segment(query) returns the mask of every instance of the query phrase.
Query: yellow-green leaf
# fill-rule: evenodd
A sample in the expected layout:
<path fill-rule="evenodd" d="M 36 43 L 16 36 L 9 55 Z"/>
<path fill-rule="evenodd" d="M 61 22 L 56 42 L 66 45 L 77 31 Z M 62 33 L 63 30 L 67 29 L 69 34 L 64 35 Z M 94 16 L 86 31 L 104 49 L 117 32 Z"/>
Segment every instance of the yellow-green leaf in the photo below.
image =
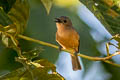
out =
<path fill-rule="evenodd" d="M 9 38 L 5 35 L 3 33 L 2 37 L 2 41 L 4 45 L 6 45 L 7 48 L 9 45 L 9 39 L 8 41 Z"/>
<path fill-rule="evenodd" d="M 18 46 L 18 41 L 14 38 L 16 37 L 12 37 L 14 36 L 7 34 L 9 33 L 1 32 L 0 36 L 2 37 L 2 41 L 5 46 L 10 48 L 14 48 L 14 47 Z"/>
<path fill-rule="evenodd" d="M 52 6 L 53 0 L 41 0 L 41 1 L 46 9 L 47 13 L 48 14 L 49 14 Z"/>

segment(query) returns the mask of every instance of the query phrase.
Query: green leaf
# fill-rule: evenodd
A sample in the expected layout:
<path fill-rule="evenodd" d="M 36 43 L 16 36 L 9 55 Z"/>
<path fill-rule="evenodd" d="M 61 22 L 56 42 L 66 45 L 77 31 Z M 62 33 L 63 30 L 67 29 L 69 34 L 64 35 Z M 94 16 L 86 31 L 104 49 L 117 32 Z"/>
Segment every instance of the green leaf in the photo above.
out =
<path fill-rule="evenodd" d="M 7 15 L 4 11 L 2 7 L 0 9 L 0 24 L 4 26 L 6 26 L 13 23 L 12 21 Z"/>
<path fill-rule="evenodd" d="M 23 33 L 25 28 L 26 27 L 29 16 L 29 7 L 28 0 L 16 0 L 15 4 L 13 5 L 11 9 L 8 13 L 9 18 L 12 20 L 15 25 L 17 32 L 18 33 Z"/>
<path fill-rule="evenodd" d="M 26 27 L 29 15 L 29 9 L 28 0 L 16 0 L 15 2 L 11 7 L 8 13 L 5 13 L 2 7 L 0 9 L 0 18 L 1 16 L 0 21 L 0 25 L 1 29 L 0 27 L 0 32 L 2 32 L 2 41 L 6 46 L 7 47 L 12 48 L 18 45 L 18 40 L 17 42 L 16 35 L 18 34 L 22 34 L 24 31 L 25 27 Z M 10 5 L 12 1 L 8 1 L 8 2 Z"/>
<path fill-rule="evenodd" d="M 14 70 L 14 71 L 3 76 L 0 76 L 0 79 L 3 80 L 19 80 L 24 73 L 25 73 L 26 69 L 24 68 L 18 68 L 20 69 Z"/>
<path fill-rule="evenodd" d="M 37 57 L 38 57 L 39 53 L 44 50 L 40 47 L 38 47 L 34 49 L 27 52 L 23 52 L 22 55 L 29 60 L 31 60 Z"/>
<path fill-rule="evenodd" d="M 99 20 L 105 27 L 112 35 L 119 34 L 120 34 L 120 24 L 119 26 L 120 20 L 120 7 L 118 5 L 118 0 L 108 0 L 110 1 L 104 0 L 80 0 L 91 12 L 92 10 L 92 12 Z M 120 4 L 120 0 L 119 0 L 119 4 Z"/>
<path fill-rule="evenodd" d="M 32 66 L 30 71 L 28 70 L 25 69 L 27 68 L 20 68 L 10 73 L 9 73 L 6 75 L 0 77 L 0 80 L 8 80 L 6 79 L 11 80 L 32 80 L 33 77 L 33 80 L 64 80 L 64 78 L 57 73 L 55 69 L 57 68 L 53 65 L 55 64 L 52 64 L 46 60 L 37 60 L 39 61 L 35 61 L 36 64 L 36 62 L 43 66 L 45 67 L 39 67 L 33 68 Z M 48 73 L 49 70 L 53 70 L 51 71 L 55 73 L 50 73 L 52 74 Z M 32 76 L 31 74 L 32 72 Z"/>
<path fill-rule="evenodd" d="M 9 41 L 8 40 L 9 38 L 5 35 L 3 33 L 2 37 L 2 41 L 4 45 L 6 45 L 7 48 L 9 45 Z"/>
<path fill-rule="evenodd" d="M 53 0 L 41 0 L 41 1 L 46 9 L 47 13 L 48 14 L 49 14 L 52 6 Z"/>
<path fill-rule="evenodd" d="M 11 27 L 12 29 L 14 27 L 16 29 L 16 33 L 15 34 L 23 33 L 25 28 L 26 27 L 29 16 L 29 7 L 28 0 L 16 0 L 16 1 L 11 7 L 8 13 L 5 13 L 3 9 L 2 8 L 1 6 L 0 11 L 0 18 L 1 16 L 0 21 L 0 25 L 4 26 L 2 27 L 7 26 L 13 24 Z M 11 3 L 9 0 L 8 3 Z"/>

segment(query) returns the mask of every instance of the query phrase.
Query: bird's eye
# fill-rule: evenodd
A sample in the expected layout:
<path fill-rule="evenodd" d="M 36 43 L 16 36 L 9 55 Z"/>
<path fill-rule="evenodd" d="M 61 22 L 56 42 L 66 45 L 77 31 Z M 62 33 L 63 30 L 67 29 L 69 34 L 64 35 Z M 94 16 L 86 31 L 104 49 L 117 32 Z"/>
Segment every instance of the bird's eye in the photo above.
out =
<path fill-rule="evenodd" d="M 64 24 L 65 23 L 68 21 L 64 20 Z"/>

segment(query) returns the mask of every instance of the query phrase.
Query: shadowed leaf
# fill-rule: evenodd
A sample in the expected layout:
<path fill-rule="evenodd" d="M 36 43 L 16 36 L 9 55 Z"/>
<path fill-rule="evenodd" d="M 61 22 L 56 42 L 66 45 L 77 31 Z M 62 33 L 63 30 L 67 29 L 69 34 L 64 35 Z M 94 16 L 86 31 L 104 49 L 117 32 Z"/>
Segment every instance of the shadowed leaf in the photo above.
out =
<path fill-rule="evenodd" d="M 63 80 L 65 79 L 61 77 L 63 76 L 61 76 L 57 73 L 55 69 L 57 68 L 53 65 L 55 64 L 52 64 L 46 60 L 37 60 L 39 61 L 35 61 L 35 63 L 38 63 L 44 67 L 37 67 L 33 68 L 31 65 L 31 72 L 33 73 L 32 77 L 30 72 L 25 69 L 27 68 L 20 68 L 12 72 L 0 77 L 1 80 L 5 80 L 3 79 L 8 80 L 6 79 L 11 80 L 32 80 L 32 78 L 35 80 Z M 48 73 L 51 69 L 52 71 L 52 73 Z"/>
<path fill-rule="evenodd" d="M 3 26 L 1 25 L 6 26 L 13 23 L 12 22 L 12 21 L 7 15 L 4 11 L 2 7 L 0 9 L 0 25 Z"/>
<path fill-rule="evenodd" d="M 9 11 L 14 3 L 15 3 L 16 0 L 0 0 L 0 7 L 4 7 L 3 8 L 6 13 L 9 12 Z"/>
<path fill-rule="evenodd" d="M 27 22 L 29 15 L 29 9 L 28 0 L 16 0 L 15 4 L 13 5 L 11 9 L 8 13 L 9 18 L 13 21 L 13 24 L 14 22 L 16 26 L 15 26 L 17 30 L 17 33 L 23 33 L 24 30 L 27 24 Z"/>
<path fill-rule="evenodd" d="M 0 23 L 3 27 L 6 26 L 11 25 L 9 24 L 13 24 L 15 25 L 11 27 L 15 27 L 17 31 L 15 32 L 19 33 L 23 33 L 24 30 L 26 26 L 29 15 L 29 8 L 28 1 L 26 0 L 16 0 L 16 1 L 11 8 L 7 14 L 1 9 L 3 8 L 0 8 L 0 15 L 1 19 L 0 17 Z"/>
<path fill-rule="evenodd" d="M 29 60 L 31 60 L 37 57 L 38 57 L 39 53 L 40 53 L 44 50 L 40 47 L 38 47 L 34 49 L 27 52 L 23 52 L 22 55 Z"/>

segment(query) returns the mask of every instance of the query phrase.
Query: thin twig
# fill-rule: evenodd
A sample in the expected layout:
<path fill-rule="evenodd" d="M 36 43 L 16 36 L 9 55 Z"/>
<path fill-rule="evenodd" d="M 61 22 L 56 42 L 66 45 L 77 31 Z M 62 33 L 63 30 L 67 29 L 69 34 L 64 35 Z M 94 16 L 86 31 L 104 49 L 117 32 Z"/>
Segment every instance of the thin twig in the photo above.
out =
<path fill-rule="evenodd" d="M 109 56 L 105 57 L 101 58 L 103 57 L 95 57 L 87 56 L 82 54 L 78 54 L 78 56 L 91 60 L 96 61 L 104 61 L 112 58 L 112 57 L 120 54 L 120 52 L 117 52 Z"/>
<path fill-rule="evenodd" d="M 82 54 L 78 53 L 78 57 L 79 56 L 86 59 L 94 61 L 103 61 L 107 63 L 115 66 L 120 67 L 120 64 L 117 64 L 110 61 L 108 60 L 110 59 L 114 56 L 119 55 L 120 53 L 120 52 L 117 52 L 109 56 L 105 57 L 101 58 L 103 57 L 93 57 Z M 19 38 L 23 39 L 37 43 L 42 45 L 52 47 L 58 49 L 59 49 L 59 47 L 53 44 L 52 44 L 38 40 L 25 36 L 21 35 L 18 35 Z M 62 50 L 67 52 L 72 53 L 70 50 L 62 49 Z"/>
<path fill-rule="evenodd" d="M 59 47 L 55 45 L 48 43 L 38 40 L 25 36 L 21 35 L 18 35 L 19 38 L 23 39 L 37 43 L 43 45 L 51 47 L 58 49 Z"/>

